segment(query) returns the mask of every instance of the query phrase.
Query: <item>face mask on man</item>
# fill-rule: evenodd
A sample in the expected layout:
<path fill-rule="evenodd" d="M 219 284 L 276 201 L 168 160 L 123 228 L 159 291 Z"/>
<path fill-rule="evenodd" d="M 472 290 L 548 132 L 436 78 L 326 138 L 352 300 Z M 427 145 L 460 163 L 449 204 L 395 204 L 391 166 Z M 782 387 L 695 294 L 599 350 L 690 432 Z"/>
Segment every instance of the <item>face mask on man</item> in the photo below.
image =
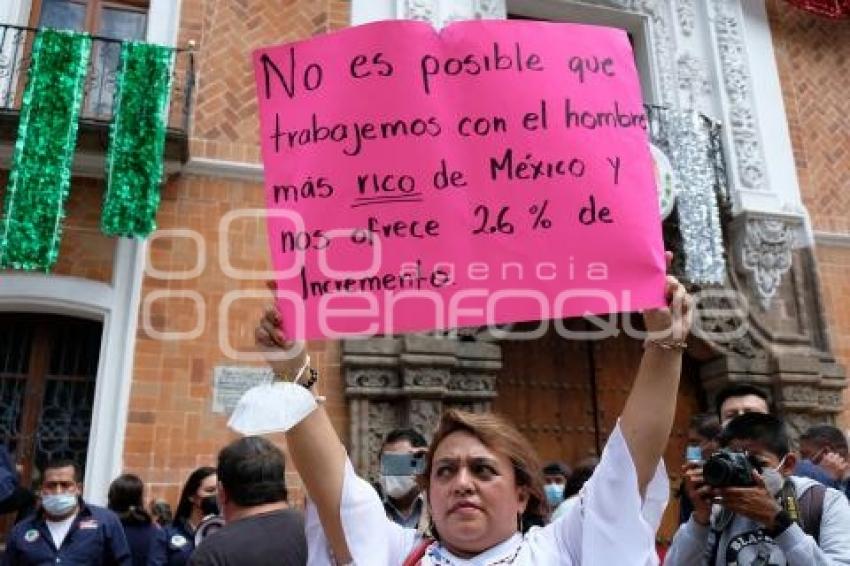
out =
<path fill-rule="evenodd" d="M 563 501 L 565 485 L 561 484 L 557 484 L 551 483 L 544 486 L 544 490 L 548 504 L 553 507 L 558 505 Z"/>
<path fill-rule="evenodd" d="M 761 474 L 763 481 L 768 492 L 772 495 L 777 495 L 784 485 L 785 480 L 780 471 L 784 464 L 786 457 L 783 457 L 778 466 L 773 468 L 764 469 Z"/>
<path fill-rule="evenodd" d="M 417 486 L 415 476 L 395 476 L 381 475 L 381 481 L 382 487 L 386 495 L 394 499 L 399 499 L 411 493 Z"/>
<path fill-rule="evenodd" d="M 73 494 L 50 494 L 42 497 L 42 506 L 48 515 L 57 517 L 61 517 L 69 514 L 74 509 L 77 504 L 77 496 Z"/>

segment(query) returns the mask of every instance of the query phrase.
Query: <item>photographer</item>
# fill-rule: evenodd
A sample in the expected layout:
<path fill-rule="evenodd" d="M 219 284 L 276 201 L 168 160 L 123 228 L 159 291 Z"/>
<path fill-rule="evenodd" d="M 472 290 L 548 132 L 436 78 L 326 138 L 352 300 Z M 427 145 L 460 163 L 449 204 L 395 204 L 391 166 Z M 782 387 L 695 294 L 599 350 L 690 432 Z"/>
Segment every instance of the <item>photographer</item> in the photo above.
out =
<path fill-rule="evenodd" d="M 686 487 L 695 507 L 691 517 L 676 533 L 665 561 L 666 566 L 705 564 L 715 566 L 734 564 L 744 566 L 825 565 L 850 563 L 850 507 L 843 495 L 812 480 L 790 475 L 796 463 L 796 455 L 790 451 L 788 438 L 781 420 L 772 415 L 749 413 L 734 418 L 726 425 L 720 437 L 721 450 L 702 463 L 692 463 L 685 466 Z"/>
<path fill-rule="evenodd" d="M 388 518 L 402 527 L 424 529 L 427 525 L 427 520 L 423 526 L 424 499 L 421 494 L 421 490 L 416 481 L 416 476 L 421 473 L 425 463 L 424 456 L 427 451 L 428 444 L 425 438 L 414 429 L 395 429 L 386 436 L 380 451 L 380 485 L 384 501 L 384 507 Z"/>

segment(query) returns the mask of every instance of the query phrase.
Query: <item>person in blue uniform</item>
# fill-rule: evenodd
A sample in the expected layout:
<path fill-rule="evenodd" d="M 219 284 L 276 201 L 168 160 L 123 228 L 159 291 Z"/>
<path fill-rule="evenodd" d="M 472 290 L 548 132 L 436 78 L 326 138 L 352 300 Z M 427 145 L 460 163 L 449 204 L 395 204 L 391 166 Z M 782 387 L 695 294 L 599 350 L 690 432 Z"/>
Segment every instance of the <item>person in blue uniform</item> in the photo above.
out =
<path fill-rule="evenodd" d="M 148 566 L 186 566 L 195 548 L 195 532 L 205 516 L 218 513 L 216 498 L 217 481 L 216 470 L 212 467 L 201 467 L 192 472 L 184 485 L 176 511 L 173 522 L 158 533 L 153 541 L 149 555 Z"/>
<path fill-rule="evenodd" d="M 41 502 L 36 512 L 20 522 L 13 528 L 8 538 L 3 564 L 10 566 L 22 566 L 50 564 L 63 564 L 71 566 L 131 566 L 130 550 L 121 524 L 116 515 L 107 509 L 86 503 L 81 496 L 80 471 L 75 462 L 68 460 L 57 460 L 46 465 L 40 490 Z"/>
<path fill-rule="evenodd" d="M 118 516 L 123 528 L 130 548 L 133 566 L 147 566 L 149 553 L 153 540 L 160 529 L 153 521 L 150 515 L 144 508 L 143 499 L 144 485 L 141 479 L 133 474 L 124 474 L 113 480 L 109 488 L 108 495 L 108 508 Z"/>

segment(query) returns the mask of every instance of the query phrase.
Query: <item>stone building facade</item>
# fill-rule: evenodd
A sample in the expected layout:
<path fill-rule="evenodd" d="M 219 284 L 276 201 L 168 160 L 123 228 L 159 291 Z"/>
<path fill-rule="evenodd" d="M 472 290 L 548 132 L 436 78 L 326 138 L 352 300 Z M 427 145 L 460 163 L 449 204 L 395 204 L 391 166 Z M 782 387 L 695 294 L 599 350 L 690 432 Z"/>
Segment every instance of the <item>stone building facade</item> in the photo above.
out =
<path fill-rule="evenodd" d="M 184 477 L 195 467 L 213 462 L 218 449 L 232 437 L 225 427 L 227 407 L 238 390 L 265 377 L 251 353 L 253 323 L 267 300 L 263 278 L 250 276 L 267 269 L 266 234 L 261 220 L 234 211 L 264 207 L 251 51 L 259 46 L 300 39 L 380 18 L 416 18 L 442 26 L 456 19 L 521 17 L 619 26 L 632 35 L 646 101 L 672 116 L 691 111 L 709 116 L 712 138 L 684 129 L 677 134 L 715 145 L 715 176 L 693 179 L 679 202 L 716 206 L 716 216 L 706 215 L 696 230 L 714 234 L 716 239 L 696 239 L 673 220 L 664 230 L 681 257 L 700 248 L 711 258 L 696 266 L 677 265 L 681 275 L 695 274 L 699 266 L 720 279 L 713 285 L 695 282 L 694 290 L 727 289 L 737 293 L 705 299 L 703 317 L 710 335 L 695 338 L 689 350 L 673 441 L 666 455 L 672 471 L 680 460 L 688 415 L 709 405 L 714 392 L 730 382 L 764 385 L 796 433 L 815 421 L 850 424 L 842 397 L 850 354 L 850 192 L 850 140 L 842 127 L 850 84 L 850 26 L 798 11 L 782 0 L 585 0 L 329 0 L 322 2 L 299 0 L 153 0 L 134 3 L 148 11 L 146 40 L 193 49 L 195 81 L 184 155 L 174 157 L 163 190 L 157 232 L 147 241 L 112 240 L 98 232 L 102 179 L 97 167 L 76 163 L 59 263 L 50 275 L 3 272 L 0 276 L 0 317 L 42 312 L 99 322 L 101 331 L 85 449 L 87 497 L 103 502 L 109 481 L 124 469 L 141 475 L 155 495 L 175 501 Z M 598 451 L 622 407 L 641 348 L 622 336 L 599 343 L 565 343 L 548 335 L 533 343 L 516 344 L 470 328 L 459 332 L 309 344 L 331 415 L 359 470 L 374 474 L 374 457 L 382 435 L 393 426 L 413 426 L 427 433 L 444 407 L 495 408 L 512 418 L 547 457 L 575 460 Z M 13 0 L 0 8 L 0 22 L 25 26 L 37 21 L 38 0 Z M 15 140 L 7 135 L 0 145 L 0 169 L 8 168 L 9 147 Z"/>

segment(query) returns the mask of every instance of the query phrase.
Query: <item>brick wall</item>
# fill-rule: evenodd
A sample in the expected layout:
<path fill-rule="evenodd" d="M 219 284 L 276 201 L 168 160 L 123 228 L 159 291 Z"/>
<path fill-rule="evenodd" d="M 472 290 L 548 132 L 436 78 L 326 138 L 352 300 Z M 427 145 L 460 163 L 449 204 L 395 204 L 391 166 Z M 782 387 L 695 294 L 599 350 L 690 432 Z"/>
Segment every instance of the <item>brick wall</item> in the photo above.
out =
<path fill-rule="evenodd" d="M 150 243 L 151 266 L 157 270 L 175 272 L 191 270 L 198 260 L 205 262 L 200 276 L 187 280 L 168 280 L 145 277 L 142 298 L 154 291 L 193 291 L 201 297 L 200 305 L 179 296 L 162 298 L 151 303 L 148 315 L 140 315 L 124 457 L 125 467 L 145 479 L 154 494 L 175 502 L 182 482 L 191 470 L 200 465 L 214 465 L 216 452 L 235 436 L 227 429 L 225 416 L 212 412 L 212 384 L 214 368 L 218 365 L 253 365 L 226 357 L 219 335 L 219 326 L 223 320 L 228 342 L 239 352 L 253 350 L 253 328 L 270 297 L 239 299 L 226 313 L 221 303 L 227 293 L 239 290 L 265 292 L 263 281 L 241 281 L 227 276 L 222 270 L 219 240 L 219 221 L 226 212 L 239 208 L 262 207 L 264 189 L 258 184 L 194 176 L 183 176 L 167 184 L 158 217 L 160 229 L 181 228 L 197 232 L 206 244 L 206 253 L 199 258 L 196 245 L 191 239 L 179 237 L 154 237 Z M 268 270 L 265 227 L 254 220 L 235 221 L 226 239 L 230 262 L 237 269 Z M 311 343 L 311 355 L 321 373 L 321 391 L 328 396 L 327 404 L 337 430 L 347 438 L 347 415 L 340 382 L 338 343 Z M 200 336 L 190 339 L 169 340 L 158 337 L 157 333 L 190 331 L 200 325 Z"/>
<path fill-rule="evenodd" d="M 850 112 L 850 26 L 846 20 L 839 22 L 813 16 L 792 7 L 782 0 L 769 0 L 767 4 L 801 192 L 815 231 L 850 235 L 850 135 L 847 128 L 847 116 Z M 816 251 L 825 307 L 829 323 L 833 349 L 846 368 L 850 369 L 850 286 L 847 275 L 850 270 L 850 247 L 818 245 Z M 850 403 L 842 416 L 842 425 L 850 428 Z"/>
<path fill-rule="evenodd" d="M 196 231 L 206 243 L 205 266 L 200 276 L 186 281 L 168 281 L 145 277 L 141 297 L 160 290 L 194 291 L 200 295 L 206 318 L 200 336 L 191 340 L 164 341 L 154 338 L 140 315 L 124 457 L 126 471 L 137 473 L 150 485 L 152 496 L 164 497 L 175 505 L 183 481 L 194 467 L 214 464 L 217 451 L 235 436 L 225 427 L 226 417 L 212 412 L 212 379 L 216 365 L 251 365 L 227 358 L 219 342 L 219 321 L 225 317 L 220 304 L 227 292 L 242 290 L 265 291 L 264 282 L 238 281 L 223 274 L 219 257 L 219 220 L 230 210 L 264 206 L 262 184 L 188 175 L 182 175 L 166 184 L 158 217 L 158 227 L 163 230 L 179 228 Z M 183 0 L 180 45 L 194 40 L 197 48 L 198 89 L 191 141 L 191 156 L 243 162 L 259 162 L 255 91 L 250 52 L 260 46 L 303 38 L 345 26 L 349 18 L 348 1 Z M 311 356 L 321 372 L 320 391 L 328 396 L 327 406 L 337 429 L 347 439 L 347 415 L 339 373 L 339 343 L 310 343 Z M 234 223 L 227 238 L 230 261 L 236 268 L 268 270 L 266 229 L 255 221 L 245 220 Z M 155 332 L 189 331 L 198 324 L 196 305 L 190 300 L 174 297 L 153 302 L 147 319 Z M 196 246 L 189 238 L 154 238 L 150 245 L 151 265 L 161 271 L 191 270 L 198 258 Z M 234 302 L 225 325 L 229 341 L 239 352 L 253 348 L 253 328 L 263 307 L 271 301 L 263 299 Z M 302 499 L 297 476 L 290 472 L 293 502 Z M 283 447 L 283 436 L 274 439 Z"/>
<path fill-rule="evenodd" d="M 201 78 L 195 108 L 191 150 L 193 156 L 239 161 L 260 162 L 256 97 L 250 53 L 258 47 L 303 39 L 347 26 L 349 21 L 349 3 L 345 0 L 291 0 L 287 1 L 253 0 L 222 1 L 218 0 L 185 0 L 183 4 L 180 39 L 181 46 L 193 40 L 199 49 L 198 66 Z"/>
<path fill-rule="evenodd" d="M 65 205 L 65 216 L 58 260 L 52 271 L 55 275 L 70 275 L 107 283 L 111 282 L 113 255 L 116 241 L 100 233 L 100 214 L 102 206 L 103 181 L 76 178 L 71 181 L 69 195 Z M 0 170 L 0 215 L 2 211 L 9 171 Z"/>

